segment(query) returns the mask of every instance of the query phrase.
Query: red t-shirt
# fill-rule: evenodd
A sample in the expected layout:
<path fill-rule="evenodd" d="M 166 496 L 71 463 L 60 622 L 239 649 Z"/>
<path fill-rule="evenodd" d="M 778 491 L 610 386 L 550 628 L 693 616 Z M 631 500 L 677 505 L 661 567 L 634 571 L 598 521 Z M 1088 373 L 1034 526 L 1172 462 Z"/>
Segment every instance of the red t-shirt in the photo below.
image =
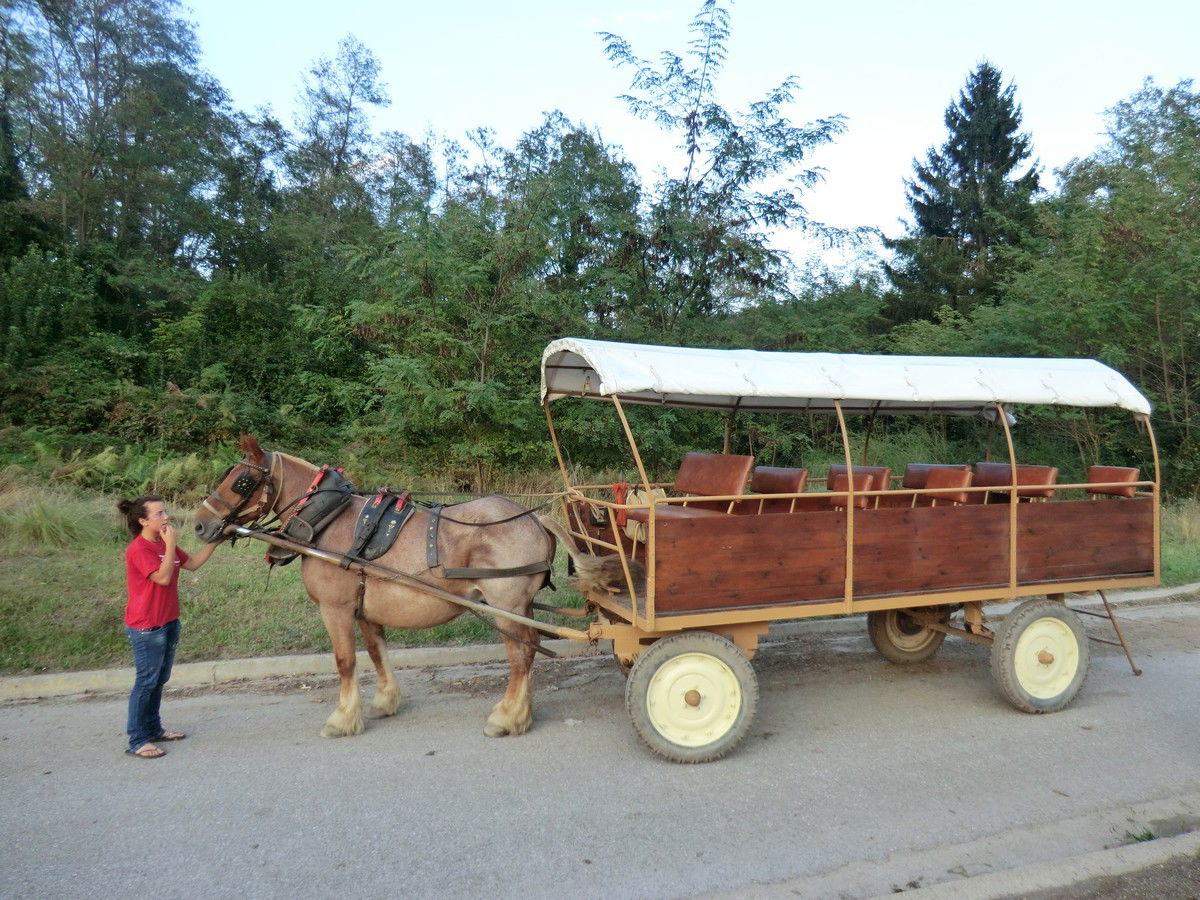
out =
<path fill-rule="evenodd" d="M 139 535 L 130 542 L 125 552 L 128 600 L 125 615 L 125 623 L 128 627 L 142 629 L 160 626 L 179 618 L 178 579 L 180 566 L 188 561 L 189 555 L 180 548 L 175 548 L 175 565 L 168 585 L 159 585 L 149 577 L 160 568 L 165 550 L 165 543 L 160 540 L 152 542 Z"/>

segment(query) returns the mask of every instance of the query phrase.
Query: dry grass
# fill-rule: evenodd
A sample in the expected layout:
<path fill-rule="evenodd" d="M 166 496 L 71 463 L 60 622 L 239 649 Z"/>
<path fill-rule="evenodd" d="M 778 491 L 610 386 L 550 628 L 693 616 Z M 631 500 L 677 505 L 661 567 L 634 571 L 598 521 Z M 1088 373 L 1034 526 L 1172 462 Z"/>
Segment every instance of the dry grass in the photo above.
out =
<path fill-rule="evenodd" d="M 78 490 L 60 480 L 50 485 L 11 467 L 0 471 L 0 671 L 7 673 L 76 670 L 128 664 L 128 649 L 122 623 L 125 601 L 123 550 L 128 538 L 115 507 L 116 498 Z M 184 632 L 177 659 L 182 662 L 329 650 L 329 641 L 318 613 L 302 587 L 298 562 L 269 572 L 263 558 L 265 546 L 255 541 L 242 541 L 231 547 L 221 547 L 201 571 L 181 573 L 180 591 Z M 440 627 L 418 631 L 388 630 L 390 647 L 467 644 L 499 640 L 492 629 L 468 614 Z M 191 507 L 180 502 L 169 502 L 185 550 L 193 550 Z M 579 596 L 562 590 L 549 601 L 563 605 L 580 604 Z M 532 492 L 544 482 L 532 480 L 521 486 Z M 554 580 L 565 583 L 561 571 Z"/>
<path fill-rule="evenodd" d="M 1192 583 L 1200 581 L 1200 500 L 1188 499 L 1164 506 L 1162 521 L 1162 563 L 1164 584 L 1173 585 Z"/>

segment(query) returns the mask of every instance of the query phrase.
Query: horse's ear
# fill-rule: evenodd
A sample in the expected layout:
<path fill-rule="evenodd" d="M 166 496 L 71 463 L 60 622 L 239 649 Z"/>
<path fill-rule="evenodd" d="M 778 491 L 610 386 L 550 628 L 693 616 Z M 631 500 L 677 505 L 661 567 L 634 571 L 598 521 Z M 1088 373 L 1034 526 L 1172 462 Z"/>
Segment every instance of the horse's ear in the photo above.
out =
<path fill-rule="evenodd" d="M 241 434 L 238 440 L 238 447 L 253 463 L 261 465 L 265 456 L 257 440 L 254 436 L 246 434 Z"/>

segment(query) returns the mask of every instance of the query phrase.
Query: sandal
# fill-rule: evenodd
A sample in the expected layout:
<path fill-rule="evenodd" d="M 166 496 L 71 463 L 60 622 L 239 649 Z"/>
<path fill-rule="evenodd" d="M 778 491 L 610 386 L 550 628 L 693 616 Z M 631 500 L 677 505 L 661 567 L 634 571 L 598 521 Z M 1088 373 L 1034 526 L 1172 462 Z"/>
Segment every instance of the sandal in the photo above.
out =
<path fill-rule="evenodd" d="M 127 749 L 124 753 L 142 759 L 155 759 L 160 758 L 166 755 L 166 751 L 149 743 L 142 745 L 136 749 Z"/>
<path fill-rule="evenodd" d="M 185 738 L 187 734 L 177 731 L 166 731 L 151 740 L 156 741 L 177 741 Z"/>

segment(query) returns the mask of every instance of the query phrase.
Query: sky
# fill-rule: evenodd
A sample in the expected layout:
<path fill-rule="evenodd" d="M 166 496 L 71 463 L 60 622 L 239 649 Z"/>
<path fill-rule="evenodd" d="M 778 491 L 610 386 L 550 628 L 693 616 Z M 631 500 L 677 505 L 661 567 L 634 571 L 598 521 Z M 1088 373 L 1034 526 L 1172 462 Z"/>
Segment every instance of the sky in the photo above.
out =
<path fill-rule="evenodd" d="M 1200 3 L 1195 0 L 1012 0 L 1004 5 L 938 0 L 846 0 L 835 2 L 743 0 L 732 5 L 731 39 L 716 98 L 728 108 L 742 109 L 790 75 L 798 78 L 800 90 L 788 113 L 796 124 L 839 113 L 847 118 L 847 130 L 833 144 L 814 151 L 811 162 L 826 169 L 825 181 L 804 196 L 812 219 L 843 228 L 871 226 L 889 235 L 901 234 L 906 213 L 904 180 L 912 176 L 913 160 L 945 140 L 944 114 L 974 67 L 986 58 L 1013 84 L 1046 186 L 1054 187 L 1053 170 L 1091 153 L 1104 142 L 1105 110 L 1137 91 L 1148 76 L 1164 87 L 1200 76 Z M 301 77 L 316 58 L 335 55 L 339 39 L 352 33 L 378 57 L 392 103 L 374 116 L 376 129 L 463 140 L 468 130 L 486 125 L 508 146 L 555 108 L 620 147 L 646 180 L 681 157 L 673 139 L 631 114 L 619 97 L 629 89 L 630 72 L 608 62 L 598 32 L 618 33 L 643 59 L 656 59 L 663 49 L 684 53 L 699 2 L 530 0 L 510 2 L 379 0 L 193 0 L 188 16 L 195 24 L 203 66 L 221 82 L 238 108 L 249 110 L 268 103 L 285 122 L 293 120 Z M 848 262 L 849 251 L 829 251 L 799 234 L 777 234 L 774 242 L 802 260 L 809 256 L 833 266 Z"/>

